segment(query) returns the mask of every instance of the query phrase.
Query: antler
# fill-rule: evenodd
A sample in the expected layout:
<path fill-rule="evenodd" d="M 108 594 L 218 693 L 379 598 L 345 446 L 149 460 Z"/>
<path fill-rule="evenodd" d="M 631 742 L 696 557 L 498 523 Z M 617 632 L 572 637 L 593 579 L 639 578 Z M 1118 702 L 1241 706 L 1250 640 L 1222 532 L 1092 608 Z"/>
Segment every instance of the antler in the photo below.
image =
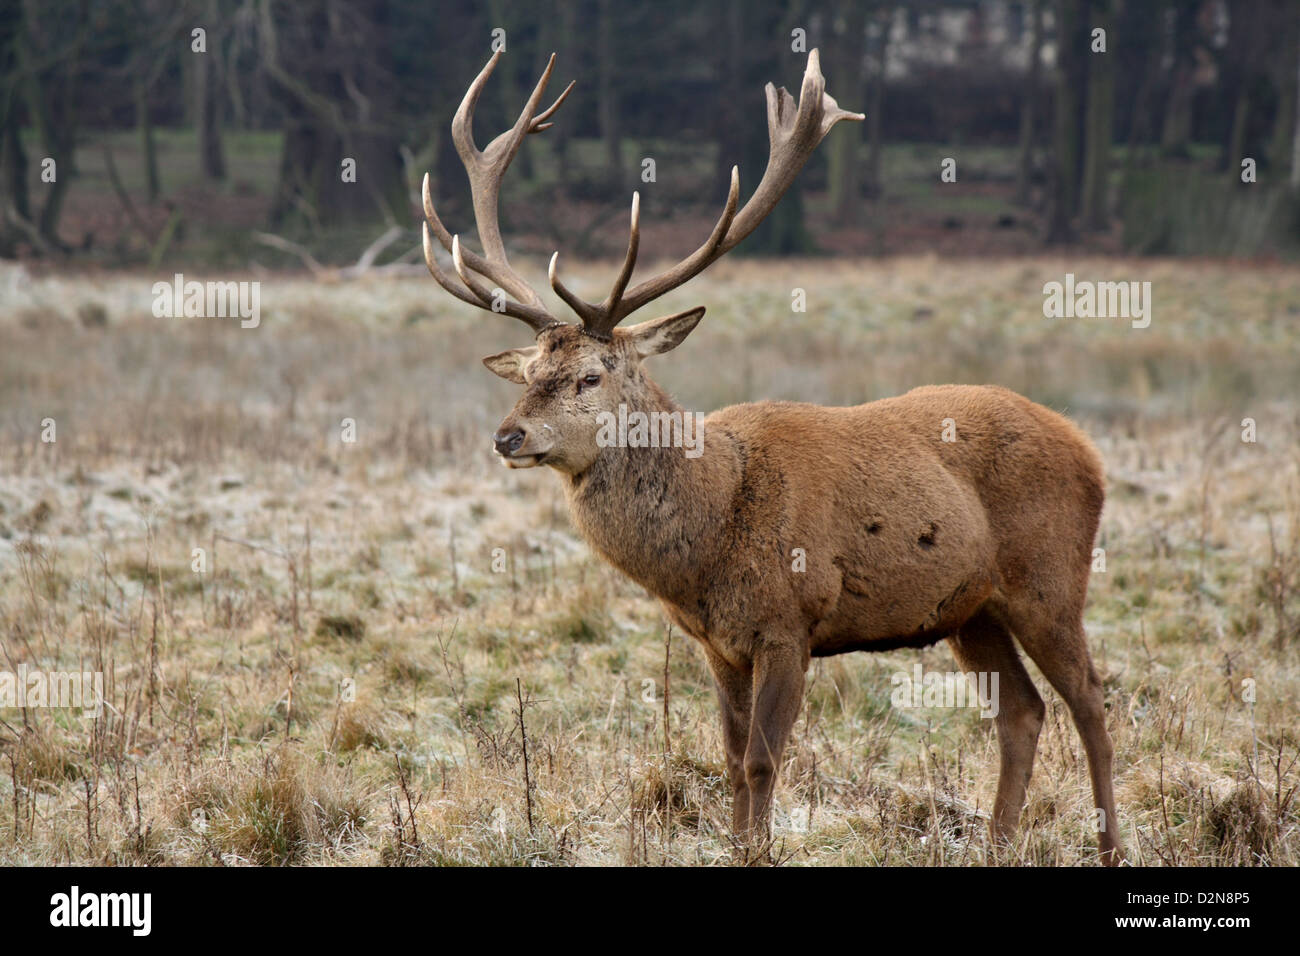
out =
<path fill-rule="evenodd" d="M 534 289 L 514 270 L 507 258 L 498 223 L 498 204 L 501 180 L 527 134 L 539 133 L 553 125 L 546 121 L 555 113 L 575 85 L 571 82 L 551 106 L 539 115 L 533 116 L 551 77 L 555 60 L 554 53 L 514 126 L 491 141 L 485 149 L 479 150 L 474 143 L 472 129 L 473 114 L 483 88 L 502 54 L 498 50 L 471 84 L 452 121 L 452 139 L 469 176 L 477 230 L 485 254 L 481 256 L 468 249 L 446 229 L 435 211 L 427 172 L 423 180 L 422 193 L 426 221 L 423 231 L 423 247 L 427 268 L 442 288 L 473 306 L 519 318 L 537 332 L 559 321 L 546 307 Z M 436 262 L 430 231 L 451 255 L 461 285 L 445 274 Z M 488 279 L 514 299 L 505 299 L 478 278 Z"/>
<path fill-rule="evenodd" d="M 818 49 L 810 52 L 797 107 L 787 89 L 765 85 L 770 146 L 768 164 L 758 187 L 738 214 L 739 170 L 733 166 L 727 203 L 710 236 L 696 251 L 675 266 L 625 291 L 636 261 L 639 242 L 639 194 L 633 194 L 629 245 L 624 262 L 607 298 L 598 305 L 583 301 L 565 286 L 557 275 L 558 251 L 552 257 L 548 272 L 552 289 L 579 315 L 587 333 L 606 338 L 623 318 L 697 275 L 750 234 L 775 206 L 825 135 L 838 120 L 862 121 L 865 115 L 842 110 L 832 96 L 825 92 L 825 81 L 820 70 Z"/>
<path fill-rule="evenodd" d="M 786 88 L 765 87 L 770 146 L 767 167 L 754 193 L 738 213 L 739 173 L 733 166 L 727 202 L 707 241 L 675 266 L 627 290 L 639 250 L 639 193 L 633 193 L 628 248 L 621 268 L 606 298 L 599 304 L 585 302 L 565 286 L 558 276 L 558 251 L 551 258 L 547 276 L 553 289 L 580 317 L 585 333 L 607 339 L 616 325 L 628 315 L 694 277 L 748 236 L 775 206 L 825 135 L 838 120 L 864 120 L 863 114 L 842 110 L 826 91 L 817 48 L 810 52 L 797 106 Z M 575 85 L 571 82 L 547 111 L 533 116 L 554 69 L 554 53 L 515 125 L 494 139 L 485 150 L 477 150 L 472 138 L 472 115 L 482 90 L 502 54 L 496 52 L 470 86 L 452 121 L 452 137 L 470 179 L 477 229 L 484 257 L 466 248 L 444 226 L 434 210 L 428 174 L 424 177 L 422 193 L 426 222 L 423 232 L 424 255 L 430 272 L 442 288 L 473 306 L 518 317 L 537 332 L 559 323 L 537 294 L 508 263 L 498 223 L 498 203 L 501 179 L 526 136 L 550 128 L 549 120 Z M 434 256 L 431 233 L 451 255 L 460 284 L 440 270 Z M 489 289 L 479 277 L 495 282 L 499 289 Z M 515 297 L 511 301 L 496 294 L 502 290 Z"/>

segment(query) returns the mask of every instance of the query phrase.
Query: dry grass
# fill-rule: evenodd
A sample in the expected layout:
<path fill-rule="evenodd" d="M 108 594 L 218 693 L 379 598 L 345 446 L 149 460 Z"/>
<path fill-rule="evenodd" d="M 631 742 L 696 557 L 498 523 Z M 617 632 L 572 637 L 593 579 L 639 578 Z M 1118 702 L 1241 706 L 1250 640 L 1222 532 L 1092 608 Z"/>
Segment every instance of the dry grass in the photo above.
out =
<path fill-rule="evenodd" d="M 0 288 L 0 668 L 103 670 L 109 706 L 99 720 L 48 707 L 0 710 L 0 863 L 423 864 L 708 864 L 731 859 L 723 753 L 707 671 L 696 647 L 674 636 L 670 664 L 669 755 L 664 754 L 664 618 L 653 600 L 593 558 L 570 529 L 553 475 L 496 468 L 485 439 L 515 394 L 479 367 L 478 357 L 525 340 L 513 326 L 442 302 L 428 280 L 321 286 L 281 275 L 263 277 L 263 327 L 242 331 L 235 320 L 157 320 L 149 316 L 151 276 L 33 278 L 8 271 Z M 765 396 L 850 404 L 936 381 L 998 381 L 1075 416 L 1095 435 L 1112 477 L 1101 537 L 1108 568 L 1095 576 L 1087 623 L 1107 691 L 1124 841 L 1134 863 L 1300 864 L 1295 792 L 1300 780 L 1300 464 L 1295 386 L 1300 379 L 1300 279 L 1294 271 L 1216 263 L 1018 261 L 957 263 L 912 259 L 883 262 L 724 264 L 664 310 L 705 302 L 710 315 L 680 352 L 656 363 L 656 376 L 693 410 Z M 954 669 L 946 646 L 817 661 L 776 794 L 781 857 L 797 864 L 983 864 L 993 860 L 984 828 L 999 764 L 992 725 L 967 709 L 892 709 L 890 676 L 920 660 L 927 669 Z M 1044 686 L 1049 709 L 1019 845 L 1003 861 L 1065 865 L 1095 862 L 1083 751 L 1058 698 Z M 1124 320 L 1043 320 L 1041 286 L 1068 270 L 1087 278 L 1152 280 L 1156 304 L 1152 328 L 1132 331 Z M 594 292 L 609 266 L 573 269 L 578 293 Z M 807 289 L 808 314 L 789 315 L 791 288 Z M 1239 442 L 1242 418 L 1256 419 L 1259 442 Z M 357 420 L 356 444 L 339 441 L 342 418 Z M 57 442 L 40 442 L 41 419 L 57 421 Z M 205 549 L 206 572 L 191 571 L 195 548 Z"/>

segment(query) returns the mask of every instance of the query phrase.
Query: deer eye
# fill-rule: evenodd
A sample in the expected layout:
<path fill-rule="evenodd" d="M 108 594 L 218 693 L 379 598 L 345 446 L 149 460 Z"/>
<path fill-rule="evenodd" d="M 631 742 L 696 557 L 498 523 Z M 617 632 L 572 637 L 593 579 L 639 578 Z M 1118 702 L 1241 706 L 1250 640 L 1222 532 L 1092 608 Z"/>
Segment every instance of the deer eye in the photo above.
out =
<path fill-rule="evenodd" d="M 578 391 L 580 392 L 586 389 L 598 386 L 601 381 L 601 376 L 597 373 L 591 373 L 579 380 L 578 387 Z"/>

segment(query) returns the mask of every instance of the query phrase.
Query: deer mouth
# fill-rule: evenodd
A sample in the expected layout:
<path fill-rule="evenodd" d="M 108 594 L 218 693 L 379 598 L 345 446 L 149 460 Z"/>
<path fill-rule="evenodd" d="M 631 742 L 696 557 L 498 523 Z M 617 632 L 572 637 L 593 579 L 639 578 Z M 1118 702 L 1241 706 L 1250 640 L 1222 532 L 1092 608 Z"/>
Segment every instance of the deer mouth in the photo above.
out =
<path fill-rule="evenodd" d="M 547 457 L 547 452 L 530 453 L 511 455 L 500 455 L 503 464 L 508 468 L 512 469 L 529 468 L 541 465 Z"/>

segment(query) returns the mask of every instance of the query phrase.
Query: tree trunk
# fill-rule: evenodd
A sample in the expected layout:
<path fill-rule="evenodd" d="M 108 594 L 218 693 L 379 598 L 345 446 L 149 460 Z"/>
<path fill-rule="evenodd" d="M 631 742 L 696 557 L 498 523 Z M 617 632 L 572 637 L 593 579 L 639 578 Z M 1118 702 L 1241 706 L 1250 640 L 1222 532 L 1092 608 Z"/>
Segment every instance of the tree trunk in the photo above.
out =
<path fill-rule="evenodd" d="M 1300 2 L 1291 0 L 1282 7 L 1286 13 L 1280 71 L 1277 80 L 1279 94 L 1275 121 L 1269 153 L 1270 164 L 1279 171 L 1286 169 L 1289 163 L 1296 126 L 1298 91 L 1300 87 Z"/>
<path fill-rule="evenodd" d="M 603 177 L 609 188 L 621 194 L 625 179 L 622 157 L 620 119 L 614 79 L 614 64 L 615 60 L 613 10 L 610 0 L 599 0 L 597 15 L 597 107 L 602 141 L 605 155 L 605 173 Z"/>
<path fill-rule="evenodd" d="M 538 16 L 538 23 L 534 54 L 534 62 L 531 75 L 534 82 L 542 75 L 552 52 L 558 52 L 554 35 L 555 27 L 555 19 L 544 6 Z M 555 127 L 544 135 L 525 137 L 525 142 L 519 154 L 529 154 L 528 168 L 535 179 L 538 175 L 538 168 L 533 158 L 540 156 L 552 156 L 554 143 L 553 135 Z M 565 83 L 557 76 L 552 82 L 556 84 L 556 89 L 563 89 Z M 554 165 L 544 160 L 543 166 Z M 557 55 L 557 71 L 561 61 Z M 547 104 L 542 104 L 539 109 L 544 109 Z M 527 95 L 532 95 L 530 87 Z"/>
<path fill-rule="evenodd" d="M 873 198 L 879 198 L 884 194 L 882 169 L 883 151 L 882 121 L 884 93 L 887 80 L 886 73 L 888 52 L 894 16 L 893 7 L 888 7 L 880 21 L 879 52 L 873 75 L 867 106 L 867 135 L 868 149 L 867 172 L 867 193 Z"/>
<path fill-rule="evenodd" d="M 1153 95 L 1159 71 L 1159 48 L 1154 40 L 1145 44 L 1140 54 L 1130 56 L 1127 62 L 1121 59 L 1117 65 L 1118 75 L 1136 75 L 1140 77 L 1133 101 L 1124 160 L 1123 178 L 1127 181 L 1139 165 L 1145 164 L 1153 134 Z M 1125 19 L 1119 22 L 1119 30 L 1132 31 L 1135 25 L 1141 27 L 1143 37 L 1159 36 L 1164 9 L 1161 5 L 1142 9 L 1140 17 L 1135 17 L 1131 11 L 1125 11 Z"/>
<path fill-rule="evenodd" d="M 1300 69 L 1296 79 L 1297 85 L 1296 107 L 1297 107 L 1294 123 L 1291 160 L 1290 185 L 1292 190 L 1300 193 Z"/>
<path fill-rule="evenodd" d="M 305 218 L 312 228 L 372 222 L 380 215 L 392 220 L 405 205 L 401 157 L 395 138 L 376 132 L 354 134 L 344 138 L 339 132 L 314 117 L 299 115 L 290 118 L 281 157 L 279 184 L 271 218 L 277 224 L 294 214 Z M 439 138 L 439 170 L 455 169 L 463 178 L 463 167 L 447 153 L 450 135 Z M 355 159 L 356 182 L 342 180 L 342 158 Z"/>
<path fill-rule="evenodd" d="M 30 220 L 30 203 L 28 181 L 29 164 L 21 139 L 21 124 L 17 103 L 11 100 L 0 121 L 0 171 L 2 171 L 4 191 L 7 201 L 19 215 Z"/>
<path fill-rule="evenodd" d="M 304 217 L 312 227 L 369 223 L 381 216 L 391 224 L 405 217 L 407 202 L 397 128 L 384 120 L 393 110 L 394 87 L 387 83 L 381 63 L 386 41 L 382 0 L 327 6 L 323 12 L 313 5 L 279 7 L 274 18 L 265 7 L 260 32 L 263 67 L 273 82 L 286 122 L 278 188 L 272 207 L 272 221 L 277 223 L 291 215 Z M 446 143 L 440 136 L 437 166 L 443 174 Z M 355 160 L 350 175 L 345 180 L 343 160 Z M 340 89 L 348 93 L 345 99 L 335 96 Z"/>
<path fill-rule="evenodd" d="M 143 81 L 137 81 L 135 91 L 135 110 L 137 127 L 145 173 L 147 196 L 151 204 L 158 199 L 161 189 L 156 147 L 150 113 L 148 92 Z"/>
<path fill-rule="evenodd" d="M 722 68 L 718 86 L 721 92 L 719 99 L 714 127 L 716 147 L 714 181 L 710 195 L 725 195 L 729 187 L 731 170 L 745 149 L 745 138 L 742 117 L 744 70 L 744 46 L 745 38 L 740 0 L 728 0 L 715 6 L 718 18 L 716 25 L 721 44 Z M 742 176 L 747 172 L 742 166 Z M 742 190 L 746 182 L 742 178 Z"/>
<path fill-rule="evenodd" d="M 7 204 L 26 223 L 31 219 L 28 185 L 28 161 L 21 139 L 22 120 L 18 73 L 18 38 L 21 22 L 21 11 L 18 16 L 0 19 L 0 76 L 5 80 L 0 89 L 0 192 Z M 11 221 L 9 208 L 0 208 L 0 257 L 13 256 L 23 231 Z"/>
<path fill-rule="evenodd" d="M 214 0 L 209 0 L 207 22 L 207 52 L 190 54 L 195 57 L 195 104 L 198 150 L 202 175 L 211 180 L 225 180 L 226 170 L 220 123 L 220 84 L 218 75 L 219 59 L 215 29 L 218 19 Z"/>
<path fill-rule="evenodd" d="M 1225 103 L 1229 106 L 1231 119 L 1227 137 L 1222 141 L 1218 167 L 1235 180 L 1240 174 L 1242 160 L 1248 156 L 1259 159 L 1267 144 L 1262 142 L 1262 132 L 1255 121 L 1258 112 L 1254 107 L 1262 85 L 1266 84 L 1263 67 L 1268 54 L 1269 41 L 1278 28 L 1273 17 L 1274 7 L 1261 4 L 1241 4 L 1231 8 L 1227 43 L 1220 61 L 1220 87 Z"/>
<path fill-rule="evenodd" d="M 1108 225 L 1108 211 L 1110 160 L 1113 135 L 1115 52 L 1109 47 L 1115 36 L 1112 0 L 1091 0 L 1092 16 L 1088 27 L 1105 29 L 1107 39 L 1107 53 L 1088 53 L 1088 72 L 1083 194 L 1081 203 L 1083 228 L 1092 231 L 1103 231 Z"/>
<path fill-rule="evenodd" d="M 71 53 L 66 61 L 54 65 L 49 72 L 33 68 L 28 60 L 22 67 L 31 71 L 25 84 L 30 116 L 38 132 L 47 157 L 54 161 L 56 179 L 47 186 L 45 201 L 38 216 L 36 225 L 43 241 L 60 250 L 68 249 L 58 233 L 63 206 L 70 183 L 75 174 L 76 94 L 74 78 L 79 50 Z M 54 70 L 68 71 L 68 75 L 61 81 L 53 75 Z M 28 51 L 38 57 L 38 51 Z"/>
<path fill-rule="evenodd" d="M 1033 170 L 1033 151 L 1035 136 L 1035 114 L 1041 82 L 1041 62 L 1044 26 L 1043 6 L 1044 0 L 1031 0 L 1031 22 L 1030 55 L 1024 96 L 1021 105 L 1019 136 L 1019 151 L 1016 202 L 1028 206 L 1031 195 Z"/>
<path fill-rule="evenodd" d="M 1194 90 L 1194 45 L 1196 41 L 1196 4 L 1182 2 L 1174 4 L 1174 26 L 1171 41 L 1172 65 L 1170 88 L 1165 110 L 1160 142 L 1161 152 L 1165 157 L 1184 158 L 1189 155 L 1188 145 L 1191 131 L 1191 113 Z"/>
<path fill-rule="evenodd" d="M 1247 85 L 1243 82 L 1238 83 L 1232 113 L 1233 117 L 1228 138 L 1226 142 L 1220 164 L 1230 177 L 1235 178 L 1240 172 L 1240 163 L 1243 158 L 1247 125 L 1250 109 L 1250 99 Z"/>
<path fill-rule="evenodd" d="M 570 192 L 570 181 L 571 165 L 569 158 L 573 124 L 571 120 L 567 122 L 559 122 L 544 135 L 554 136 L 553 145 L 557 174 L 558 191 L 561 195 L 567 197 Z M 577 29 L 577 13 L 576 4 L 562 0 L 557 0 L 559 23 L 560 25 L 558 47 L 561 61 L 576 65 L 575 48 L 577 44 L 575 37 Z M 567 109 L 574 110 L 571 104 Z"/>
<path fill-rule="evenodd" d="M 1079 0 L 1057 0 L 1057 57 L 1054 105 L 1053 159 L 1051 166 L 1047 231 L 1045 242 L 1049 244 L 1066 244 L 1074 240 L 1071 224 L 1077 201 L 1078 155 L 1078 139 L 1076 127 L 1076 73 L 1081 54 L 1078 49 L 1080 16 Z"/>
<path fill-rule="evenodd" d="M 21 141 L 17 109 L 11 105 L 0 119 L 0 185 L 14 213 L 21 217 L 23 221 L 30 221 L 30 210 L 27 179 L 28 163 Z M 23 231 L 10 221 L 10 209 L 0 209 L 0 258 L 13 256 Z"/>
<path fill-rule="evenodd" d="M 828 160 L 829 206 L 834 216 L 844 225 L 852 225 L 861 218 L 861 175 L 859 161 L 862 131 L 854 128 L 844 128 L 829 144 Z M 862 50 L 866 27 L 866 9 L 860 1 L 840 5 L 845 27 L 837 42 L 836 61 L 833 72 L 835 95 L 851 102 L 860 98 L 865 88 Z"/>

